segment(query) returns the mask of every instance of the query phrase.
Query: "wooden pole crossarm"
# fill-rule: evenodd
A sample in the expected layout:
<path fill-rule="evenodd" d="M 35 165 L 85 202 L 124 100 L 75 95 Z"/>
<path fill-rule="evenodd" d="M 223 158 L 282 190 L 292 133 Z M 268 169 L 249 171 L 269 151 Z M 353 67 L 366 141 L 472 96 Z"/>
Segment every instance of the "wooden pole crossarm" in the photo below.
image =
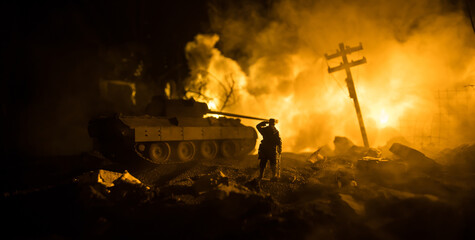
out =
<path fill-rule="evenodd" d="M 352 52 L 359 51 L 363 49 L 362 44 L 360 41 L 360 45 L 355 47 L 352 47 L 346 46 L 345 52 L 348 54 L 351 54 Z M 340 43 L 340 45 L 343 45 L 343 43 Z"/>
<path fill-rule="evenodd" d="M 369 147 L 369 142 L 367 137 L 366 130 L 364 124 L 363 118 L 359 104 L 350 68 L 352 67 L 363 64 L 367 62 L 365 57 L 356 61 L 352 60 L 350 63 L 348 60 L 347 55 L 353 52 L 358 51 L 363 49 L 361 42 L 359 46 L 354 47 L 344 46 L 344 44 L 340 42 L 339 49 L 335 54 L 329 55 L 325 54 L 325 58 L 328 60 L 338 57 L 342 57 L 342 61 L 339 66 L 331 68 L 329 65 L 328 72 L 331 73 L 342 70 L 345 70 L 347 75 L 346 81 L 349 93 L 350 98 L 352 98 L 354 102 L 356 112 L 361 131 L 364 144 L 365 147 Z"/>
<path fill-rule="evenodd" d="M 325 53 L 325 58 L 328 60 L 330 60 L 334 58 L 350 54 L 356 51 L 363 50 L 362 44 L 361 42 L 359 46 L 353 47 L 346 46 L 346 49 L 343 44 L 344 43 L 340 43 L 339 48 L 340 46 L 340 50 L 336 50 L 336 53 L 330 55 L 326 54 Z"/>
<path fill-rule="evenodd" d="M 356 61 L 352 61 L 349 63 L 348 64 L 340 63 L 340 65 L 336 67 L 332 68 L 328 67 L 328 72 L 331 73 L 348 68 L 363 64 L 367 62 L 365 57 L 364 57 L 361 59 Z"/>
<path fill-rule="evenodd" d="M 341 54 L 337 49 L 337 52 L 336 53 L 331 55 L 325 54 L 326 59 L 328 60 L 338 57 L 342 56 L 341 55 Z"/>

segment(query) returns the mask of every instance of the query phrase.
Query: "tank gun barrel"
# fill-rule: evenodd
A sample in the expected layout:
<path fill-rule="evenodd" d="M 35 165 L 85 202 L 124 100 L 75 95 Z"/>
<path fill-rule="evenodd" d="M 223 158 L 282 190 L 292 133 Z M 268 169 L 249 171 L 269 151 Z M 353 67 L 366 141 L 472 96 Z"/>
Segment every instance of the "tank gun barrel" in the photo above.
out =
<path fill-rule="evenodd" d="M 223 112 L 216 111 L 212 111 L 210 110 L 206 113 L 211 114 L 215 114 L 219 115 L 235 117 L 240 118 L 244 118 L 256 120 L 267 120 L 269 119 L 254 117 L 248 116 L 236 114 Z"/>

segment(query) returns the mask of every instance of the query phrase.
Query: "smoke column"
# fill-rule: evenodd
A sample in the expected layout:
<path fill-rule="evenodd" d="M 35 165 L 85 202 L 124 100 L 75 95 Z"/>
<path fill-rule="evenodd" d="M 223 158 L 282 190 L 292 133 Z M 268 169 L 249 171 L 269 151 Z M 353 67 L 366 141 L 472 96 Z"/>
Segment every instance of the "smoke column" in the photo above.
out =
<path fill-rule="evenodd" d="M 267 7 L 247 1 L 236 3 L 211 3 L 210 12 L 215 35 L 199 35 L 185 47 L 191 71 L 188 87 L 192 89 L 199 85 L 206 96 L 206 100 L 219 109 L 223 102 L 226 86 L 233 86 L 235 101 L 223 110 L 237 113 L 279 119 L 278 127 L 284 140 L 284 151 L 306 151 L 331 142 L 335 136 L 347 136 L 357 144 L 363 145 L 352 100 L 348 96 L 344 70 L 330 75 L 326 68 L 337 66 L 341 60 L 337 59 L 327 62 L 324 57 L 324 53 L 333 54 L 341 41 L 351 47 L 363 43 L 363 50 L 349 55 L 349 61 L 367 57 L 368 63 L 351 68 L 371 146 L 380 146 L 393 137 L 408 136 L 413 133 L 401 127 L 408 118 L 419 122 L 421 134 L 435 134 L 434 131 L 442 129 L 452 133 L 444 143 L 448 146 L 473 141 L 475 133 L 466 130 L 474 127 L 474 117 L 469 114 L 462 115 L 449 113 L 464 110 L 453 104 L 441 104 L 436 95 L 446 89 L 462 88 L 475 83 L 475 37 L 470 20 L 463 10 L 463 3 L 449 3 L 445 1 L 378 1 L 374 0 L 332 1 L 283 0 L 270 2 Z M 474 105 L 475 95 L 464 99 L 464 107 Z M 440 114 L 447 116 L 446 121 L 440 121 Z"/>

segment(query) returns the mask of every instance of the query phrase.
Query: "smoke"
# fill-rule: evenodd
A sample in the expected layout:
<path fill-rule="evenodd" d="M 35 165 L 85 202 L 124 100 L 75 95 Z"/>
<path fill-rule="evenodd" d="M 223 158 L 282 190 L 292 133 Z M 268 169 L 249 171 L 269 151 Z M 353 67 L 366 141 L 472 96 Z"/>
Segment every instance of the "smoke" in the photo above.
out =
<path fill-rule="evenodd" d="M 241 92 L 245 92 L 246 77 L 237 63 L 233 60 L 222 55 L 220 51 L 214 47 L 219 39 L 219 35 L 197 35 L 194 42 L 189 42 L 186 46 L 186 56 L 191 72 L 185 86 L 188 97 L 192 97 L 198 100 L 206 101 L 213 110 L 222 110 L 233 105 L 237 102 L 237 97 Z"/>
<path fill-rule="evenodd" d="M 437 136 L 441 138 L 441 128 L 456 132 L 446 144 L 456 144 L 475 139 L 475 133 L 467 133 L 466 128 L 474 125 L 474 117 L 449 114 L 452 108 L 460 110 L 457 105 L 442 106 L 436 97 L 439 90 L 458 88 L 475 83 L 475 38 L 470 21 L 464 14 L 462 3 L 449 3 L 445 1 L 379 1 L 375 0 L 337 1 L 282 0 L 269 2 L 266 6 L 245 1 L 224 6 L 216 3 L 210 5 L 212 26 L 219 35 L 200 35 L 186 47 L 191 69 L 190 85 L 200 82 L 200 86 L 205 86 L 207 97 L 213 99 L 213 104 L 222 105 L 223 84 L 215 83 L 194 73 L 204 70 L 218 81 L 229 81 L 230 76 L 237 81 L 235 93 L 238 100 L 226 110 L 244 114 L 279 119 L 278 127 L 284 140 L 284 151 L 310 150 L 332 141 L 334 136 L 343 134 L 362 146 L 362 141 L 352 100 L 348 96 L 344 71 L 329 74 L 326 68 L 339 65 L 340 59 L 325 61 L 324 53 L 334 54 L 340 42 L 351 47 L 363 43 L 363 49 L 348 56 L 350 61 L 366 57 L 368 63 L 351 68 L 371 146 L 382 145 L 391 138 L 398 136 L 408 136 L 415 131 L 401 127 L 412 120 L 418 122 L 421 135 L 434 133 L 434 129 L 440 129 Z M 448 125 L 438 118 L 442 113 L 447 116 Z M 466 105 L 473 105 L 474 98 L 467 99 Z M 207 51 L 198 51 L 205 44 Z"/>

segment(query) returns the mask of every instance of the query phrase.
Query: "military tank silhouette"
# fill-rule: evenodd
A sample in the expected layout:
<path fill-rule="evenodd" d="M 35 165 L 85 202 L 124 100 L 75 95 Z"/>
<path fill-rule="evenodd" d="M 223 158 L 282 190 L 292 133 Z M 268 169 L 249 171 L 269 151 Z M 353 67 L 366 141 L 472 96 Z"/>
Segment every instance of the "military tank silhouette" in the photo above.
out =
<path fill-rule="evenodd" d="M 89 136 L 94 139 L 94 148 L 107 157 L 113 158 L 123 151 L 131 151 L 147 161 L 157 164 L 162 164 L 172 162 L 186 162 L 196 158 L 213 159 L 219 156 L 227 158 L 234 158 L 246 155 L 252 152 L 255 148 L 257 137 L 257 132 L 253 127 L 242 125 L 240 118 L 245 118 L 259 120 L 265 119 L 236 114 L 213 111 L 209 109 L 206 103 L 196 101 L 192 99 L 188 100 L 171 100 L 158 97 L 153 99 L 147 107 L 145 115 L 135 116 L 129 116 L 118 114 L 111 116 L 101 116 L 90 120 L 88 127 Z M 234 118 L 220 117 L 205 117 L 206 114 L 215 114 Z"/>

